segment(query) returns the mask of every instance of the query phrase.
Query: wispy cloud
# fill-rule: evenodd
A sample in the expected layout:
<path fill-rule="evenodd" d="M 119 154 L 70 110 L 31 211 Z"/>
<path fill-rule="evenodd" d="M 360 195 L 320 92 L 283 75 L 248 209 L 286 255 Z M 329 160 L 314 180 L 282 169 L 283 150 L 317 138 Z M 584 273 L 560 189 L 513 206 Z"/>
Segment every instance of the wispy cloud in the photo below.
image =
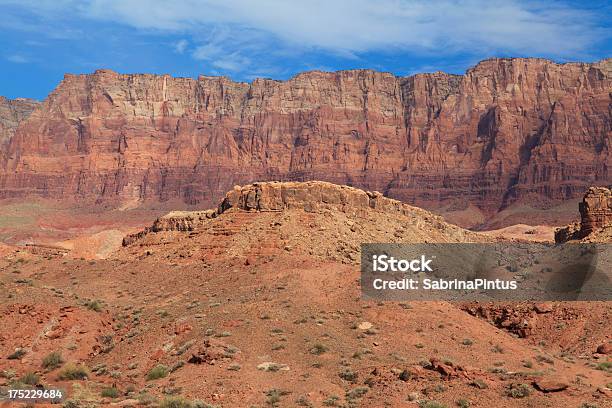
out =
<path fill-rule="evenodd" d="M 16 55 L 11 55 L 6 57 L 6 60 L 10 62 L 20 64 L 24 64 L 30 62 L 29 59 L 21 55 L 15 54 Z"/>
<path fill-rule="evenodd" d="M 297 2 L 281 0 L 177 0 L 172 2 L 153 0 L 91 0 L 87 2 L 79 2 L 81 12 L 92 18 L 113 20 L 139 28 L 196 32 L 205 27 L 222 27 L 226 29 L 255 30 L 275 36 L 285 44 L 300 47 L 316 47 L 337 52 L 357 53 L 384 48 L 411 48 L 449 52 L 479 49 L 504 51 L 525 54 L 547 54 L 553 56 L 569 56 L 581 51 L 600 33 L 596 26 L 598 16 L 563 3 L 524 1 L 443 0 L 439 1 L 363 0 L 314 0 Z"/>
<path fill-rule="evenodd" d="M 187 48 L 189 44 L 188 40 L 182 39 L 173 44 L 174 48 L 175 51 L 180 54 L 183 54 Z"/>
<path fill-rule="evenodd" d="M 358 59 L 368 52 L 405 52 L 444 56 L 461 55 L 476 59 L 498 54 L 548 57 L 560 59 L 583 58 L 597 41 L 610 37 L 609 27 L 605 22 L 606 14 L 576 7 L 577 3 L 506 0 L 437 0 L 305 0 L 300 2 L 281 0 L 175 0 L 171 2 L 164 0 L 0 0 L 0 5 L 5 4 L 41 16 L 47 21 L 66 20 L 67 16 L 80 23 L 84 19 L 120 24 L 140 31 L 172 34 L 183 38 L 173 43 L 174 52 L 181 54 L 188 53 L 195 59 L 217 69 L 230 71 L 253 70 L 256 61 L 258 65 L 269 55 L 291 54 L 295 57 L 302 52 L 326 53 L 342 59 Z"/>

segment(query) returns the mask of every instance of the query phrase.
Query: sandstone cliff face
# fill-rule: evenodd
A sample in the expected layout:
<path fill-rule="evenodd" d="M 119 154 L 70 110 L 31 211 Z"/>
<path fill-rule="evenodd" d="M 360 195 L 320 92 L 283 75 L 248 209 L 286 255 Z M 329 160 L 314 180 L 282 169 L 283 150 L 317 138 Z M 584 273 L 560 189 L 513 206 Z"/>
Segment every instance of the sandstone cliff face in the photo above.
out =
<path fill-rule="evenodd" d="M 579 210 L 581 218 L 580 222 L 573 223 L 565 227 L 560 228 L 555 231 L 555 242 L 565 242 L 571 240 L 583 239 L 592 235 L 598 235 L 595 240 L 599 240 L 605 236 L 607 237 L 612 231 L 609 230 L 612 225 L 612 190 L 605 187 L 591 187 L 584 196 L 582 201 L 579 205 Z M 609 242 L 609 238 L 601 241 Z"/>
<path fill-rule="evenodd" d="M 0 158 L 6 151 L 8 142 L 15 133 L 18 126 L 21 122 L 25 120 L 40 103 L 34 100 L 20 98 L 12 100 L 0 96 Z"/>
<path fill-rule="evenodd" d="M 286 81 L 259 79 L 250 84 L 234 82 L 222 77 L 176 78 L 152 75 L 124 75 L 102 70 L 90 75 L 68 75 L 40 108 L 20 125 L 8 148 L 0 170 L 0 197 L 33 194 L 54 197 L 74 196 L 94 200 L 167 200 L 175 198 L 204 207 L 216 203 L 231 186 L 261 180 L 323 180 L 378 191 L 403 201 L 431 208 L 450 201 L 470 202 L 491 213 L 519 200 L 561 200 L 581 195 L 588 185 L 610 184 L 612 59 L 593 64 L 574 63 L 561 65 L 542 59 L 495 59 L 482 62 L 462 76 L 434 73 L 402 78 L 374 71 L 306 72 Z"/>

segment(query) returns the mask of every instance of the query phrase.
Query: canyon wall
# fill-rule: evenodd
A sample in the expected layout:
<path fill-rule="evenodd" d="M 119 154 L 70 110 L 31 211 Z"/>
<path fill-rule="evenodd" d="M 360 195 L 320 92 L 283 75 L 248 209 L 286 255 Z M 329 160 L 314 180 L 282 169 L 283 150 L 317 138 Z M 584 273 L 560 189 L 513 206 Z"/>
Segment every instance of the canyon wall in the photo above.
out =
<path fill-rule="evenodd" d="M 10 140 L 15 133 L 20 123 L 25 120 L 40 103 L 37 101 L 29 99 L 19 98 L 11 100 L 0 96 L 0 161 L 2 160 L 2 156 L 8 151 L 7 147 Z"/>
<path fill-rule="evenodd" d="M 100 202 L 134 200 L 161 202 L 174 199 L 205 208 L 219 201 L 234 185 L 266 180 L 294 181 L 321 180 L 377 191 L 412 204 L 432 208 L 449 203 L 464 205 L 472 203 L 490 215 L 520 200 L 544 205 L 582 196 L 588 186 L 611 184 L 609 153 L 612 131 L 612 58 L 594 64 L 580 63 L 557 64 L 544 59 L 492 59 L 481 62 L 461 76 L 442 73 L 422 74 L 406 77 L 367 70 L 302 73 L 286 81 L 258 79 L 249 84 L 234 82 L 224 77 L 175 78 L 165 75 L 125 75 L 102 69 L 90 75 L 68 75 L 50 95 L 15 131 L 0 161 L 0 198 L 34 195 L 55 198 L 73 198 Z"/>

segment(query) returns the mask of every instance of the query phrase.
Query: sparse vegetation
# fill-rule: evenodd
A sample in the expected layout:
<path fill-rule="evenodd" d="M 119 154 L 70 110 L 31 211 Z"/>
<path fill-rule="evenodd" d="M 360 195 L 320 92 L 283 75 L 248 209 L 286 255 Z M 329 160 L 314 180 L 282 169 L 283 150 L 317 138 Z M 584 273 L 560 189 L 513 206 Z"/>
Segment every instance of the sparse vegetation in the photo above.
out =
<path fill-rule="evenodd" d="M 545 363 L 553 365 L 554 364 L 554 360 L 551 358 L 547 356 L 541 355 L 539 355 L 535 358 L 537 362 L 541 363 Z"/>
<path fill-rule="evenodd" d="M 108 387 L 110 388 L 106 388 L 102 389 L 101 394 L 102 397 L 107 398 L 117 398 L 119 395 L 119 390 L 115 387 Z"/>
<path fill-rule="evenodd" d="M 470 404 L 468 400 L 464 399 L 461 399 L 456 402 L 456 403 L 459 408 L 469 408 L 470 406 Z"/>
<path fill-rule="evenodd" d="M 303 407 L 312 408 L 315 406 L 310 402 L 306 396 L 301 396 L 296 399 L 296 405 Z"/>
<path fill-rule="evenodd" d="M 168 397 L 161 401 L 157 406 L 159 408 L 217 408 L 217 407 L 198 400 L 190 401 L 178 396 L 176 397 Z M 141 399 L 141 405 L 143 403 Z"/>
<path fill-rule="evenodd" d="M 57 377 L 61 380 L 82 380 L 86 379 L 89 375 L 88 369 L 84 366 L 80 364 L 76 365 L 72 363 L 69 363 L 64 366 Z"/>
<path fill-rule="evenodd" d="M 603 371 L 610 372 L 612 371 L 612 361 L 606 361 L 597 364 L 596 369 L 599 370 Z"/>
<path fill-rule="evenodd" d="M 438 402 L 434 401 L 422 401 L 418 403 L 419 407 L 420 408 L 447 408 L 447 406 Z"/>
<path fill-rule="evenodd" d="M 310 353 L 315 355 L 319 355 L 323 354 L 328 351 L 328 349 L 325 345 L 318 343 L 317 343 L 313 345 L 314 346 L 310 349 Z"/>
<path fill-rule="evenodd" d="M 88 308 L 87 309 L 97 312 L 101 312 L 103 308 L 103 307 L 102 303 L 98 300 L 89 300 L 91 301 L 86 301 L 84 305 Z"/>
<path fill-rule="evenodd" d="M 358 375 L 357 373 L 347 368 L 345 369 L 339 373 L 339 377 L 343 379 L 344 380 L 352 382 L 356 382 Z"/>
<path fill-rule="evenodd" d="M 64 362 L 61 353 L 57 352 L 52 352 L 43 358 L 42 363 L 42 367 L 49 370 L 52 370 L 61 366 Z"/>
<path fill-rule="evenodd" d="M 333 407 L 337 407 L 340 399 L 339 397 L 335 395 L 332 395 L 328 397 L 321 403 L 325 406 Z"/>
<path fill-rule="evenodd" d="M 289 394 L 290 392 L 288 391 L 276 389 L 272 389 L 267 391 L 266 391 L 265 395 L 267 396 L 266 403 L 271 406 L 274 407 L 278 406 L 278 404 L 281 400 L 282 397 Z"/>
<path fill-rule="evenodd" d="M 519 383 L 513 383 L 508 387 L 507 391 L 507 395 L 513 398 L 523 398 L 527 396 L 531 393 L 531 389 L 530 388 L 527 384 Z"/>
<path fill-rule="evenodd" d="M 497 344 L 492 348 L 492 352 L 496 353 L 500 353 L 500 354 L 504 353 L 504 350 L 502 346 L 498 344 Z"/>
<path fill-rule="evenodd" d="M 359 387 L 352 389 L 346 393 L 346 399 L 348 400 L 352 400 L 357 399 L 362 397 L 369 391 L 369 387 Z"/>
<path fill-rule="evenodd" d="M 462 344 L 466 346 L 470 346 L 473 345 L 473 340 L 469 339 L 464 339 L 462 342 Z"/>
<path fill-rule="evenodd" d="M 169 373 L 168 367 L 160 364 L 153 368 L 147 373 L 146 378 L 147 381 L 157 380 L 158 379 L 165 378 Z"/>
<path fill-rule="evenodd" d="M 40 376 L 37 374 L 33 372 L 26 372 L 21 378 L 20 376 L 19 382 L 23 383 L 23 384 L 35 386 L 39 384 L 40 382 Z"/>

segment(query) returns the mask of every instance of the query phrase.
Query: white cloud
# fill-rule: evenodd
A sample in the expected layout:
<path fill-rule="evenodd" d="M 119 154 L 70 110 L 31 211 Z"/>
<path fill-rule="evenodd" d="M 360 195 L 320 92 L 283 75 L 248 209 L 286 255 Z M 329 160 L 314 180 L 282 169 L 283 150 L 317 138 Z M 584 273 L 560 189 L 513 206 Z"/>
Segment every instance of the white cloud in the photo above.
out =
<path fill-rule="evenodd" d="M 414 48 L 426 51 L 449 52 L 478 49 L 503 51 L 513 53 L 563 56 L 581 51 L 596 35 L 593 25 L 594 16 L 558 3 L 520 2 L 515 0 L 499 1 L 468 0 L 462 1 L 443 0 L 437 1 L 416 0 L 412 1 L 391 0 L 305 0 L 300 2 L 281 0 L 175 0 L 171 4 L 164 0 L 91 0 L 81 4 L 82 12 L 93 18 L 117 21 L 139 28 L 196 32 L 206 27 L 221 27 L 234 30 L 256 30 L 276 37 L 284 43 L 300 47 L 316 47 L 336 52 L 357 53 L 388 48 Z"/>
<path fill-rule="evenodd" d="M 187 48 L 189 44 L 188 40 L 182 39 L 174 43 L 174 49 L 177 53 L 182 54 L 184 53 Z"/>
<path fill-rule="evenodd" d="M 21 55 L 15 54 L 16 55 L 11 55 L 6 57 L 6 59 L 10 62 L 20 64 L 28 63 L 29 61 L 30 60 Z"/>
<path fill-rule="evenodd" d="M 0 4 L 23 8 L 48 18 L 70 15 L 75 19 L 89 19 L 119 23 L 141 30 L 178 33 L 191 39 L 189 43 L 184 39 L 174 44 L 175 51 L 182 54 L 192 47 L 191 56 L 223 70 L 238 71 L 246 68 L 261 56 L 270 53 L 280 54 L 312 50 L 324 51 L 345 58 L 358 58 L 363 52 L 400 51 L 447 56 L 463 53 L 481 58 L 501 53 L 508 55 L 541 56 L 555 58 L 581 58 L 597 39 L 608 37 L 610 30 L 602 28 L 602 16 L 558 2 L 506 0 L 437 0 L 303 0 L 299 2 L 283 0 L 153 0 L 19 0 L 0 0 Z"/>

